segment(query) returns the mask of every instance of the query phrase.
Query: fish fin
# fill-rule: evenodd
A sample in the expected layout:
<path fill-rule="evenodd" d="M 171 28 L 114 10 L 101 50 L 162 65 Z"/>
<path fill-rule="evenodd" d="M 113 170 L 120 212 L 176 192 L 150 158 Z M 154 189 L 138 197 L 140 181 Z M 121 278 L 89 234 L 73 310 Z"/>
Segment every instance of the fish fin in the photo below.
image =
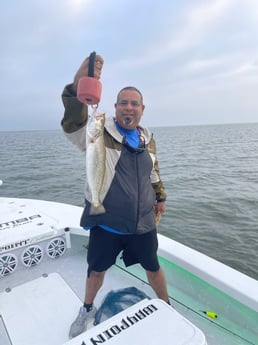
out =
<path fill-rule="evenodd" d="M 159 212 L 158 212 L 155 217 L 155 221 L 156 225 L 158 225 L 160 221 L 161 217 L 161 213 Z"/>
<path fill-rule="evenodd" d="M 91 205 L 89 213 L 91 215 L 96 215 L 105 213 L 106 211 L 103 205 L 103 204 L 100 203 L 100 204 L 96 206 L 92 204 Z"/>

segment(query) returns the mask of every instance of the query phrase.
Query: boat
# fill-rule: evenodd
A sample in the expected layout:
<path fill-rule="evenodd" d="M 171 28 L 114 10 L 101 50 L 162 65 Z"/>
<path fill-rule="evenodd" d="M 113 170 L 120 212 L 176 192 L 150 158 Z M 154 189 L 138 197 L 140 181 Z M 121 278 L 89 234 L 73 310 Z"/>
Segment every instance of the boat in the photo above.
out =
<path fill-rule="evenodd" d="M 87 267 L 86 258 L 89 232 L 82 229 L 79 224 L 82 211 L 81 207 L 67 204 L 41 200 L 0 197 L 0 345 L 66 345 L 123 344 L 206 345 L 258 345 L 258 281 L 203 254 L 158 233 L 159 245 L 159 259 L 166 276 L 171 306 L 157 298 L 146 280 L 145 273 L 139 265 L 125 267 L 122 260 L 118 257 L 116 264 L 107 272 L 104 283 L 96 298 L 96 306 L 99 311 L 110 292 L 123 291 L 129 288 L 143 292 L 147 297 L 140 300 L 97 324 L 92 322 L 84 333 L 72 339 L 68 338 L 69 327 L 76 316 L 84 298 L 85 279 Z"/>

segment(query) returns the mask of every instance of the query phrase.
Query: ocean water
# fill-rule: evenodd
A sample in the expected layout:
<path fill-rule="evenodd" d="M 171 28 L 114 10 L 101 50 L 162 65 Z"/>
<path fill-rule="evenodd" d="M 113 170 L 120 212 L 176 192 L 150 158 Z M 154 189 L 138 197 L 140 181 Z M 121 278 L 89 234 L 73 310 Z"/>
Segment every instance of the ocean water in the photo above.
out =
<path fill-rule="evenodd" d="M 258 280 L 258 124 L 249 124 L 219 125 L 151 128 L 156 139 L 161 175 L 168 195 L 166 212 L 158 227 L 159 232 L 212 257 Z M 0 196 L 42 199 L 69 203 L 83 206 L 83 190 L 85 178 L 85 155 L 67 141 L 61 130 L 48 131 L 0 132 L 0 179 L 5 182 L 0 188 Z"/>

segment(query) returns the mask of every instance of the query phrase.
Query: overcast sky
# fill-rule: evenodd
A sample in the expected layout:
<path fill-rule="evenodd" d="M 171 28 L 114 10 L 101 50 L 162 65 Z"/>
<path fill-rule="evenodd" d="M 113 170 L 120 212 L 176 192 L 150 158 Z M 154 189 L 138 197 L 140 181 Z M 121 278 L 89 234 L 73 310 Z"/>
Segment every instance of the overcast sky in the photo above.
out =
<path fill-rule="evenodd" d="M 64 85 L 72 81 L 75 73 L 86 56 L 93 50 L 102 55 L 105 61 L 102 74 L 102 97 L 99 109 L 112 116 L 114 112 L 113 106 L 118 91 L 125 86 L 134 85 L 142 91 L 146 107 L 142 124 L 149 126 L 167 126 L 251 122 L 258 122 L 258 0 L 161 0 L 157 1 L 143 0 L 11 0 L 2 2 L 0 15 L 1 47 L 0 63 L 1 89 L 0 95 L 1 113 L 0 130 L 16 130 L 55 129 L 59 128 L 63 110 L 60 96 Z"/>

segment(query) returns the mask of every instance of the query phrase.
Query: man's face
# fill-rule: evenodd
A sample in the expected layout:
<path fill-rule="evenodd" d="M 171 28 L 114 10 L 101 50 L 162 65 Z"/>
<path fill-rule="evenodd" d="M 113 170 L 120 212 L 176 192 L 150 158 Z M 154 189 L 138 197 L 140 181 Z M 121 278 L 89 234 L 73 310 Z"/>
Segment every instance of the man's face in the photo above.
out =
<path fill-rule="evenodd" d="M 122 128 L 129 129 L 135 129 L 138 125 L 141 119 L 145 107 L 142 103 L 141 96 L 137 91 L 133 90 L 123 90 L 119 94 L 117 102 L 115 105 L 116 113 L 116 119 L 118 123 Z"/>

